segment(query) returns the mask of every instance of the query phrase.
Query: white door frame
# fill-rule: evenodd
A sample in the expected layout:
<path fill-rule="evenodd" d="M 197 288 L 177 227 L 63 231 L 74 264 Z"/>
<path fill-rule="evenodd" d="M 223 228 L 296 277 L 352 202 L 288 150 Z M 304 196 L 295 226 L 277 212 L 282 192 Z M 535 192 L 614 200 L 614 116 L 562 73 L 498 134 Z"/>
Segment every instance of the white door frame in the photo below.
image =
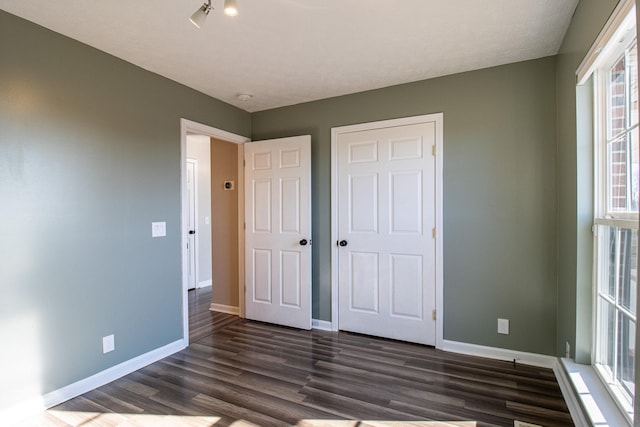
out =
<path fill-rule="evenodd" d="M 331 245 L 332 249 L 331 256 L 331 324 L 332 330 L 337 331 L 339 327 L 338 317 L 339 309 L 339 273 L 338 268 L 339 252 L 336 243 L 339 239 L 338 228 L 338 136 L 343 133 L 417 124 L 427 122 L 436 122 L 435 174 L 436 246 L 436 325 L 436 348 L 442 349 L 444 344 L 443 333 L 443 320 L 444 316 L 443 299 L 443 221 L 442 216 L 443 208 L 442 204 L 443 196 L 443 113 L 432 114 L 351 125 L 331 128 Z"/>
<path fill-rule="evenodd" d="M 180 118 L 180 135 L 181 139 L 180 156 L 180 177 L 181 183 L 180 188 L 181 194 L 180 198 L 181 202 L 181 250 L 182 284 L 183 340 L 185 346 L 189 345 L 188 301 L 187 259 L 186 242 L 188 229 L 186 216 L 187 208 L 186 173 L 187 133 L 203 135 L 238 144 L 238 192 L 238 212 L 244 212 L 244 175 L 242 165 L 244 157 L 242 144 L 251 141 L 249 138 L 186 119 Z M 238 221 L 238 228 L 239 246 L 238 244 L 239 268 L 239 315 L 244 318 L 244 221 Z"/>

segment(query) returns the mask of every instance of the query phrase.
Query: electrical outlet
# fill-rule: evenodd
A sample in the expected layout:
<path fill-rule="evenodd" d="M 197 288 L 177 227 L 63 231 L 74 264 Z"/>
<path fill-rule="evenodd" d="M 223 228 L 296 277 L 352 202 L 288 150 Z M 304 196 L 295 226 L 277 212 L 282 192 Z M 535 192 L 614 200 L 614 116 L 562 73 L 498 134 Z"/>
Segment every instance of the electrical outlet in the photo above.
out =
<path fill-rule="evenodd" d="M 566 341 L 566 353 L 565 355 L 568 360 L 570 358 L 570 354 L 571 348 L 569 341 Z"/>
<path fill-rule="evenodd" d="M 103 354 L 105 354 L 115 350 L 115 341 L 114 334 L 112 334 L 102 338 L 102 346 Z"/>
<path fill-rule="evenodd" d="M 504 334 L 508 335 L 509 333 L 509 321 L 508 319 L 504 319 L 498 318 L 498 325 L 497 332 L 500 334 Z"/>

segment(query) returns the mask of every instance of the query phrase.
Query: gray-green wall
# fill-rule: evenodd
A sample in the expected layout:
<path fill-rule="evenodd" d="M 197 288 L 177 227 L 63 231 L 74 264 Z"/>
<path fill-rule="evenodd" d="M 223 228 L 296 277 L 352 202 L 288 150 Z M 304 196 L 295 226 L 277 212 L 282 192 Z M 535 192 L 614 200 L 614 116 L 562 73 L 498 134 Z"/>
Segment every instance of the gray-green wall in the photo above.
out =
<path fill-rule="evenodd" d="M 592 260 L 593 256 L 593 237 L 591 231 L 593 213 L 592 98 L 592 81 L 576 88 L 576 70 L 617 4 L 619 0 L 580 0 L 557 57 L 556 79 L 557 83 L 558 203 L 558 300 L 557 353 L 563 356 L 566 341 L 572 346 L 571 356 L 579 363 L 591 364 L 593 312 Z M 634 405 L 636 415 L 640 410 L 640 394 L 636 393 Z M 636 358 L 636 384 L 638 384 L 640 372 L 640 358 Z M 636 330 L 636 355 L 640 345 L 640 330 Z M 640 426 L 640 417 L 635 416 L 634 426 Z M 640 12 L 640 0 L 636 0 L 636 13 Z"/>
<path fill-rule="evenodd" d="M 180 118 L 186 118 L 243 135 L 250 135 L 250 114 L 82 44 L 0 11 L 0 343 L 0 408 L 11 405 L 35 394 L 50 392 L 132 358 L 182 338 L 180 224 Z M 167 221 L 167 237 L 151 239 L 151 221 Z M 115 332 L 116 352 L 101 354 L 101 337 Z"/>
<path fill-rule="evenodd" d="M 579 110 L 583 118 L 587 118 L 585 108 L 577 108 L 576 95 L 583 101 L 579 107 L 588 106 L 590 84 L 576 90 L 576 70 L 619 0 L 583 0 L 579 3 L 558 55 L 556 77 L 557 84 L 558 194 L 558 314 L 557 353 L 565 355 L 565 343 L 569 342 L 571 346 L 571 356 L 581 363 L 590 363 L 592 312 L 592 282 L 591 278 L 592 252 L 592 241 L 591 226 L 593 221 L 592 182 L 593 173 L 592 156 L 590 121 L 581 120 L 577 127 L 576 114 Z M 578 143 L 578 133 L 583 136 Z"/>
<path fill-rule="evenodd" d="M 551 57 L 503 66 L 261 112 L 252 114 L 253 140 L 311 133 L 312 141 L 313 290 L 313 316 L 327 321 L 331 318 L 330 265 L 331 244 L 330 239 L 330 132 L 332 127 L 392 118 L 440 112 L 444 112 L 444 339 L 545 354 L 555 354 L 556 338 L 556 160 L 555 59 Z M 511 335 L 497 335 L 497 317 L 510 318 Z"/>
<path fill-rule="evenodd" d="M 575 69 L 618 0 L 581 0 L 558 56 L 482 70 L 257 113 L 247 113 L 79 43 L 0 11 L 0 338 L 4 346 L 0 362 L 0 408 L 18 402 L 29 394 L 49 392 L 182 337 L 179 233 L 179 121 L 182 117 L 257 139 L 304 134 L 312 134 L 314 249 L 313 286 L 314 318 L 330 320 L 330 127 L 436 112 L 444 112 L 444 173 L 445 339 L 547 354 L 564 355 L 564 342 L 570 341 L 578 359 L 586 359 L 590 345 L 590 273 L 584 263 L 590 260 L 590 176 L 588 147 L 576 137 L 589 129 L 576 127 Z M 167 221 L 168 237 L 150 239 L 151 221 Z M 116 352 L 101 355 L 101 336 L 116 333 Z M 502 337 L 496 333 L 496 317 L 511 319 L 511 335 Z"/>

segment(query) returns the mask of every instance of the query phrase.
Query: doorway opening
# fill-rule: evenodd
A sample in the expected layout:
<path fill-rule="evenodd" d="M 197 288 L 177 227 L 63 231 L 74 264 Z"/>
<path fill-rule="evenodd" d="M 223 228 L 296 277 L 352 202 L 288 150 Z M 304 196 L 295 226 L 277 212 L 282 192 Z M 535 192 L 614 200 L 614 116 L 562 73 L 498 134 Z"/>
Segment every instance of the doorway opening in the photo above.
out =
<path fill-rule="evenodd" d="M 187 276 L 188 282 L 187 288 L 191 290 L 204 287 L 211 286 L 211 266 L 212 262 L 211 249 L 211 231 L 210 227 L 211 209 L 211 192 L 209 138 L 203 135 L 187 134 L 187 162 L 186 166 L 187 192 L 187 243 L 186 247 L 188 255 L 187 262 L 188 272 Z"/>
<path fill-rule="evenodd" d="M 243 221 L 239 221 L 237 212 L 244 212 L 244 205 L 242 163 L 242 144 L 251 140 L 245 137 L 185 119 L 181 119 L 181 231 L 183 336 L 187 346 L 189 339 L 189 319 L 188 292 L 190 288 L 203 287 L 211 285 L 215 288 L 216 257 L 229 252 L 224 246 L 216 246 L 214 239 L 216 226 L 228 232 L 225 240 L 232 239 L 238 242 L 234 249 L 237 261 L 237 274 L 233 275 L 233 280 L 237 282 L 237 296 L 238 306 L 233 314 L 244 316 L 244 238 Z M 234 211 L 236 218 L 234 230 L 224 223 L 225 218 L 216 211 L 216 199 L 221 188 L 225 191 L 235 191 L 234 200 L 237 200 Z M 215 152 L 219 147 L 223 147 L 221 152 L 235 153 L 235 164 L 225 164 L 226 168 L 222 175 L 218 174 L 220 167 L 216 171 Z M 212 300 L 210 308 L 219 311 L 229 311 L 225 304 L 217 305 Z M 228 182 L 236 180 L 220 178 L 234 172 L 237 179 L 230 187 Z M 210 174 L 202 173 L 206 166 L 208 159 Z M 209 196 L 207 200 L 207 181 Z M 222 201 L 217 205 L 226 205 Z M 219 220 L 216 224 L 216 215 Z"/>

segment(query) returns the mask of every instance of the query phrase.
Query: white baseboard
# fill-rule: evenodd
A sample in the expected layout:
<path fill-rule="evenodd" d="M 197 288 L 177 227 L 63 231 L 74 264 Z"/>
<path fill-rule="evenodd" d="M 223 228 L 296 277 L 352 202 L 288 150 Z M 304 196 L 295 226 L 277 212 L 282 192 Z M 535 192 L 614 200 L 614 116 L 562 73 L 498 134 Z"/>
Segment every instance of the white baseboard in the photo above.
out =
<path fill-rule="evenodd" d="M 442 350 L 469 355 L 477 356 L 506 361 L 516 361 L 519 363 L 552 369 L 556 378 L 573 421 L 576 427 L 590 426 L 586 419 L 583 409 L 578 400 L 568 377 L 560 359 L 556 357 L 505 349 L 477 345 L 459 342 L 444 340 Z"/>
<path fill-rule="evenodd" d="M 567 372 L 560 359 L 557 359 L 553 369 L 557 381 L 564 399 L 566 403 L 575 426 L 578 427 L 589 426 L 589 423 L 577 396 Z"/>
<path fill-rule="evenodd" d="M 312 319 L 312 329 L 324 330 L 329 331 L 333 331 L 332 322 L 330 321 L 321 320 L 317 319 Z"/>
<path fill-rule="evenodd" d="M 0 425 L 11 425 L 36 415 L 40 412 L 109 383 L 186 348 L 185 340 L 181 339 L 131 359 L 86 378 L 44 395 L 33 398 L 11 407 L 0 411 Z"/>
<path fill-rule="evenodd" d="M 442 350 L 452 352 L 489 358 L 498 360 L 511 361 L 516 361 L 523 364 L 553 369 L 557 361 L 556 357 L 512 350 L 478 345 L 454 341 L 444 340 Z"/>
<path fill-rule="evenodd" d="M 214 311 L 219 312 L 235 315 L 239 315 L 239 307 L 224 305 L 223 304 L 211 303 L 210 307 L 210 311 Z"/>
<path fill-rule="evenodd" d="M 196 287 L 199 289 L 199 288 L 210 287 L 212 286 L 212 280 L 205 280 L 207 281 L 202 281 L 198 283 Z"/>

